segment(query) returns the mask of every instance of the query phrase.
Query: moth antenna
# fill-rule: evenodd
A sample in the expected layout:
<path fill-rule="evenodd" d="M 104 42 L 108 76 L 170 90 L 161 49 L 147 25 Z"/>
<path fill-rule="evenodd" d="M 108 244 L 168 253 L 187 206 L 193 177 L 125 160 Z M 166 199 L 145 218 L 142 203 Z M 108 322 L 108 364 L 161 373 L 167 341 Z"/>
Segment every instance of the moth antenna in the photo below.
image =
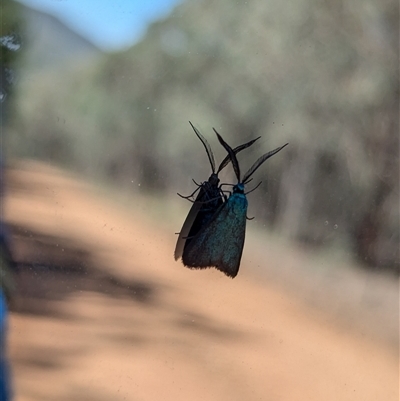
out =
<path fill-rule="evenodd" d="M 268 159 L 280 151 L 289 144 L 287 142 L 286 144 L 267 153 L 263 155 L 258 159 L 256 161 L 250 169 L 244 175 L 242 183 L 246 184 L 251 176 L 261 165 L 263 163 Z"/>
<path fill-rule="evenodd" d="M 205 149 L 209 159 L 213 173 L 215 173 L 215 167 L 216 169 L 215 163 L 214 156 L 212 152 L 211 148 L 208 142 L 207 141 L 198 130 L 199 129 L 196 129 L 190 121 L 189 122 L 195 133 L 198 137 L 202 143 Z"/>
<path fill-rule="evenodd" d="M 248 142 L 233 149 L 233 152 L 236 154 L 247 148 L 257 141 L 257 140 L 261 138 L 261 136 L 258 137 Z M 223 168 L 225 168 L 230 161 L 230 155 L 228 154 L 223 160 L 220 165 L 217 171 L 217 175 Z"/>
<path fill-rule="evenodd" d="M 238 180 L 239 183 L 240 181 L 240 168 L 235 154 L 232 148 L 227 144 L 216 130 L 214 127 L 213 129 L 216 134 L 219 141 L 228 153 L 228 155 L 232 163 L 235 174 Z"/>

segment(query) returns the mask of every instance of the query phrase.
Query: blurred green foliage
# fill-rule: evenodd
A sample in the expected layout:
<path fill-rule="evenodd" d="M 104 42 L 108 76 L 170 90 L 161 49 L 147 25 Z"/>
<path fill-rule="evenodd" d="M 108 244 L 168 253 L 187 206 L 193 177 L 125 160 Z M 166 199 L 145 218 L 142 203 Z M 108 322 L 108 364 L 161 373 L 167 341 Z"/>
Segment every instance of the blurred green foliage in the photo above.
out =
<path fill-rule="evenodd" d="M 13 1 L 9 0 L 2 0 L 1 6 L 0 31 L 0 61 L 1 65 L 10 64 L 14 59 L 16 54 L 13 48 L 13 39 L 19 36 L 20 24 L 21 15 L 20 17 L 18 4 Z M 11 46 L 10 48 L 9 43 Z"/>
<path fill-rule="evenodd" d="M 0 125 L 2 125 L 5 113 L 6 106 L 15 81 L 15 72 L 14 67 L 19 55 L 19 51 L 21 47 L 21 14 L 18 4 L 10 0 L 2 0 L 0 7 Z"/>
<path fill-rule="evenodd" d="M 1 88 L 8 88 L 12 85 L 11 73 L 10 71 L 15 61 L 19 54 L 18 53 L 21 47 L 21 15 L 18 3 L 8 0 L 2 0 L 0 12 L 1 12 L 0 25 L 0 58 L 1 80 Z M 7 69 L 7 74 L 3 71 Z"/>
<path fill-rule="evenodd" d="M 288 142 L 290 146 L 257 174 L 265 183 L 250 199 L 257 217 L 283 235 L 314 246 L 333 245 L 347 248 L 370 266 L 399 270 L 399 220 L 398 115 L 399 87 L 398 64 L 398 2 L 394 0 L 373 0 L 328 1 L 302 0 L 289 3 L 276 0 L 232 3 L 228 0 L 191 0 L 177 7 L 171 16 L 152 25 L 141 42 L 124 52 L 105 55 L 99 63 L 69 66 L 37 75 L 20 85 L 17 111 L 11 126 L 10 152 L 15 156 L 29 156 L 60 163 L 91 176 L 104 177 L 123 187 L 152 191 L 159 196 L 166 192 L 192 192 L 191 179 L 206 179 L 210 172 L 206 156 L 187 121 L 191 120 L 207 136 L 219 160 L 225 154 L 214 139 L 211 127 L 215 127 L 233 147 L 261 134 L 261 145 L 240 155 L 241 169 L 246 170 L 261 153 Z"/>
<path fill-rule="evenodd" d="M 20 53 L 19 52 L 21 45 L 20 35 L 21 31 L 21 16 L 18 4 L 8 0 L 2 0 L 0 7 L 0 129 L 1 133 L 0 152 L 0 192 L 1 212 L 3 212 L 3 171 L 4 132 L 3 127 L 11 93 L 15 82 L 15 63 Z M 3 213 L 0 216 L 0 288 L 9 301 L 15 289 L 14 276 L 15 272 L 15 268 L 10 251 L 8 241 L 9 239 L 3 221 Z"/>

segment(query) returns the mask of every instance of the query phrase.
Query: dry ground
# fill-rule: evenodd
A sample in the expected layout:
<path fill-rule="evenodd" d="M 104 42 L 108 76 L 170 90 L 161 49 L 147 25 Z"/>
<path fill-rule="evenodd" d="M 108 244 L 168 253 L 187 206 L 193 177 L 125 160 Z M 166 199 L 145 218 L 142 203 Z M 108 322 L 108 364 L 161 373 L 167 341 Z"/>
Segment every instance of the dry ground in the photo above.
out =
<path fill-rule="evenodd" d="M 20 264 L 19 291 L 10 320 L 10 349 L 17 401 L 76 400 L 211 400 L 330 401 L 346 400 L 375 401 L 397 401 L 399 396 L 397 288 L 396 281 L 351 271 L 345 281 L 333 274 L 319 275 L 316 286 L 309 264 L 300 253 L 272 249 L 250 235 L 247 241 L 240 273 L 234 281 L 213 270 L 192 272 L 173 260 L 174 234 L 164 223 L 156 224 L 151 204 L 138 203 L 131 212 L 117 206 L 77 179 L 59 170 L 42 164 L 24 162 L 8 171 L 9 191 L 5 206 L 6 216 L 14 236 L 15 255 Z M 304 265 L 305 279 L 300 280 L 288 265 Z M 338 297 L 336 304 L 325 300 Z M 183 215 L 175 225 L 179 228 Z"/>

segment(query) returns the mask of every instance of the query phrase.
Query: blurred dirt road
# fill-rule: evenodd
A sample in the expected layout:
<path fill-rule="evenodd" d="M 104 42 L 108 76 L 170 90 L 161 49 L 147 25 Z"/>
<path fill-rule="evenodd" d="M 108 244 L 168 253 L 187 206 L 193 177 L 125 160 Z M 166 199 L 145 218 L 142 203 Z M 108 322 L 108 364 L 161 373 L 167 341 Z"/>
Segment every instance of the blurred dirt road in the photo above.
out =
<path fill-rule="evenodd" d="M 8 172 L 8 192 L 4 212 L 14 235 L 16 257 L 20 265 L 19 291 L 10 320 L 10 353 L 17 401 L 77 400 L 203 400 L 336 401 L 340 400 L 381 401 L 397 401 L 399 393 L 398 348 L 391 343 L 376 341 L 366 332 L 348 329 L 339 320 L 302 302 L 297 295 L 267 280 L 259 279 L 246 258 L 237 279 L 231 280 L 214 270 L 190 271 L 174 260 L 173 253 L 176 237 L 162 224 L 158 226 L 138 207 L 130 212 L 117 207 L 75 178 L 59 170 L 42 164 L 32 162 L 19 165 Z M 252 247 L 249 239 L 244 252 L 250 254 Z"/>

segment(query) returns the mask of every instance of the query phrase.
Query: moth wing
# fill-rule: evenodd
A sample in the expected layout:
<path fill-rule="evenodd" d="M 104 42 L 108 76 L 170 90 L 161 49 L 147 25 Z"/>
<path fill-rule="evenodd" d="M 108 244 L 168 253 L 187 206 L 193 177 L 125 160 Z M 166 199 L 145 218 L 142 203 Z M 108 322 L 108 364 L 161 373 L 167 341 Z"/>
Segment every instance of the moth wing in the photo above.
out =
<path fill-rule="evenodd" d="M 237 275 L 239 268 L 244 244 L 245 236 L 247 201 L 244 195 L 236 195 L 234 194 L 218 209 L 210 223 L 201 229 L 196 237 L 192 239 L 190 243 L 183 252 L 182 259 L 184 265 L 190 268 L 203 268 L 214 267 L 221 271 L 228 276 L 233 278 Z"/>
<path fill-rule="evenodd" d="M 185 220 L 181 230 L 178 237 L 174 254 L 175 260 L 177 260 L 182 257 L 183 251 L 186 243 L 187 237 L 188 237 L 193 224 L 200 210 L 203 205 L 201 202 L 195 201 L 192 206 Z"/>
<path fill-rule="evenodd" d="M 185 244 L 185 248 L 204 226 L 208 225 L 215 213 L 218 209 L 223 203 L 223 198 L 219 190 L 215 189 L 207 192 L 202 200 L 202 205 L 196 216 L 194 220 L 187 239 Z"/>
<path fill-rule="evenodd" d="M 203 183 L 197 196 L 187 216 L 180 232 L 178 238 L 174 254 L 175 260 L 178 260 L 182 255 L 188 240 L 191 240 L 198 233 L 205 223 L 208 223 L 214 213 L 223 202 L 221 193 L 217 186 L 218 182 L 210 183 L 211 179 L 210 177 L 209 181 Z"/>

